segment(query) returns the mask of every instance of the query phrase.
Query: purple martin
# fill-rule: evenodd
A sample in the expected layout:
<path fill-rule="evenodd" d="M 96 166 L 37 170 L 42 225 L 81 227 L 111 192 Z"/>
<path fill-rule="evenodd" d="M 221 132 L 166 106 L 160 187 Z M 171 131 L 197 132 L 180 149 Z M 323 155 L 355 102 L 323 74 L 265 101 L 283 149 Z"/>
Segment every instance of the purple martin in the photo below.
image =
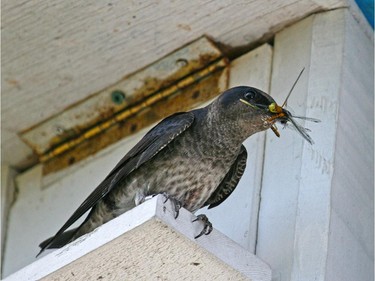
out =
<path fill-rule="evenodd" d="M 205 206 L 212 208 L 218 206 L 233 192 L 244 172 L 246 166 L 247 152 L 242 143 L 251 135 L 270 128 L 278 135 L 275 122 L 285 124 L 290 123 L 308 142 L 313 143 L 307 132 L 293 120 L 293 115 L 282 107 L 278 106 L 272 97 L 258 89 L 241 85 L 225 91 L 214 101 L 206 107 L 186 112 L 176 113 L 164 119 L 153 128 L 128 152 L 108 175 L 84 201 L 55 235 L 40 244 L 41 251 L 50 248 L 59 248 L 129 210 L 141 203 L 149 196 L 163 193 L 189 211 L 194 212 Z M 67 229 L 90 209 L 90 212 L 79 227 L 69 230 Z M 205 227 L 204 232 L 208 233 L 211 227 Z"/>

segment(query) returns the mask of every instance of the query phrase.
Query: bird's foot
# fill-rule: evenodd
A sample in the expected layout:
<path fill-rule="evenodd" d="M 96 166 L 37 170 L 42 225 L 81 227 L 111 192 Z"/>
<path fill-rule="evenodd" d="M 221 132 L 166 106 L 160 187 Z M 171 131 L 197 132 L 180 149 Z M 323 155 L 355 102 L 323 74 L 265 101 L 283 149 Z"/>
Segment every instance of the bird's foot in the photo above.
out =
<path fill-rule="evenodd" d="M 202 221 L 204 223 L 204 227 L 200 233 L 196 236 L 194 238 L 196 239 L 202 236 L 202 235 L 206 235 L 210 234 L 213 229 L 212 224 L 209 220 L 206 215 L 202 214 L 199 214 L 196 219 L 195 218 L 192 222 L 198 221 Z"/>
<path fill-rule="evenodd" d="M 177 218 L 179 214 L 179 210 L 180 210 L 182 206 L 182 202 L 177 199 L 174 197 L 165 192 L 163 194 L 166 199 L 165 200 L 163 203 L 165 204 L 168 200 L 170 200 L 173 206 L 173 207 L 175 214 L 174 218 L 177 219 Z"/>

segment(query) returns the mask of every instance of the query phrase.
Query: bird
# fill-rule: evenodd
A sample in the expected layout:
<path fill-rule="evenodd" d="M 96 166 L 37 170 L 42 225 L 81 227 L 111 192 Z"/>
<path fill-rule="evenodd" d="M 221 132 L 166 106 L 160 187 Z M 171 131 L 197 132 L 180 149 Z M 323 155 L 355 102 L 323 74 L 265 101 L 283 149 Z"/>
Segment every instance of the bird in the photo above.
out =
<path fill-rule="evenodd" d="M 278 106 L 274 99 L 266 93 L 256 88 L 247 86 L 238 86 L 226 90 L 215 100 L 205 107 L 185 112 L 176 113 L 164 119 L 155 126 L 124 156 L 108 175 L 83 202 L 54 236 L 44 241 L 39 245 L 41 249 L 38 255 L 46 249 L 61 247 L 140 204 L 145 201 L 146 197 L 159 194 L 165 194 L 167 199 L 173 200 L 178 216 L 178 208 L 182 207 L 193 213 L 203 207 L 214 208 L 226 200 L 236 187 L 246 168 L 247 152 L 243 142 L 252 135 L 270 128 L 279 136 L 275 123 L 279 122 L 283 124 L 290 122 L 307 141 L 313 143 L 307 131 L 293 120 L 293 115 L 283 107 Z M 212 225 L 204 215 L 199 215 L 197 219 L 205 222 L 204 230 L 195 238 L 212 231 Z M 90 209 L 90 211 L 82 223 L 77 228 L 67 229 Z"/>

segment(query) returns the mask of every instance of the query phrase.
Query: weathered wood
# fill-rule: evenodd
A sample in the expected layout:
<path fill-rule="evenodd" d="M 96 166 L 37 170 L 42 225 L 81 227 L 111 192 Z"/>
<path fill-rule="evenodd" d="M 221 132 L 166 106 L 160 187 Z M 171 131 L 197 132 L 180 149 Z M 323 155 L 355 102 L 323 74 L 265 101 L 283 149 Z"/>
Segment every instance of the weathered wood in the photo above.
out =
<path fill-rule="evenodd" d="M 96 1 L 33 1 L 14 0 L 2 2 L 2 82 L 2 105 L 3 157 L 12 165 L 21 164 L 32 151 L 18 138 L 16 134 L 58 113 L 71 105 L 112 84 L 129 74 L 153 62 L 189 42 L 205 34 L 224 44 L 234 47 L 252 44 L 262 38 L 271 37 L 273 33 L 313 12 L 345 6 L 346 0 L 332 0 L 322 1 L 306 0 L 296 1 L 292 0 L 282 1 L 275 0 L 261 1 L 201 1 L 192 3 L 188 1 L 114 1 L 110 2 Z"/>
<path fill-rule="evenodd" d="M 132 115 L 139 115 L 143 111 L 151 110 L 155 103 L 161 102 L 165 99 L 171 99 L 173 95 L 180 95 L 183 89 L 217 70 L 226 66 L 225 61 L 217 63 L 222 57 L 220 50 L 207 37 L 201 37 L 149 66 L 127 77 L 74 105 L 57 115 L 37 125 L 21 134 L 22 139 L 32 147 L 38 155 L 42 155 L 46 158 L 51 150 L 73 140 L 80 138 L 84 140 L 92 138 L 112 125 L 121 122 L 126 122 Z M 72 147 L 74 143 L 66 146 Z M 190 96 L 184 99 L 189 100 Z M 159 120 L 153 120 L 153 123 Z"/>
<path fill-rule="evenodd" d="M 44 257 L 4 280 L 36 280 L 42 278 L 46 280 L 78 280 L 99 279 L 154 280 L 160 278 L 164 280 L 177 280 L 187 278 L 193 280 L 213 279 L 218 280 L 240 280 L 267 281 L 271 280 L 271 270 L 266 264 L 222 234 L 214 229 L 209 236 L 204 236 L 199 239 L 193 238 L 203 228 L 200 222 L 191 223 L 195 216 L 184 209 L 180 210 L 179 217 L 175 220 L 172 203 L 168 201 L 164 204 L 165 197 L 160 195 L 149 200 L 119 217 L 105 224 L 89 234 L 85 235 L 74 242 Z"/>

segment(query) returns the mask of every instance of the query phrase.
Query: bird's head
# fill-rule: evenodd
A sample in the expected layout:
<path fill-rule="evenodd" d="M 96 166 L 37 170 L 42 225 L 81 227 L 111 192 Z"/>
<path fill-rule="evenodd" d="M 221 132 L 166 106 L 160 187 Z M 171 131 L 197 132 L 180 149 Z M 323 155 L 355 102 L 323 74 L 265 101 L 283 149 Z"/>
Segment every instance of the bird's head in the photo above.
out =
<path fill-rule="evenodd" d="M 233 124 L 235 123 L 243 132 L 249 136 L 252 134 L 271 128 L 274 133 L 279 137 L 280 135 L 275 125 L 276 121 L 284 125 L 290 123 L 309 143 L 313 143 L 311 137 L 307 134 L 307 130 L 294 121 L 292 117 L 301 118 L 310 121 L 319 122 L 317 119 L 294 116 L 287 110 L 283 107 L 278 105 L 272 97 L 261 90 L 252 87 L 242 86 L 229 89 L 223 93 L 219 97 L 216 101 L 216 106 L 220 108 L 221 113 L 227 121 Z"/>

